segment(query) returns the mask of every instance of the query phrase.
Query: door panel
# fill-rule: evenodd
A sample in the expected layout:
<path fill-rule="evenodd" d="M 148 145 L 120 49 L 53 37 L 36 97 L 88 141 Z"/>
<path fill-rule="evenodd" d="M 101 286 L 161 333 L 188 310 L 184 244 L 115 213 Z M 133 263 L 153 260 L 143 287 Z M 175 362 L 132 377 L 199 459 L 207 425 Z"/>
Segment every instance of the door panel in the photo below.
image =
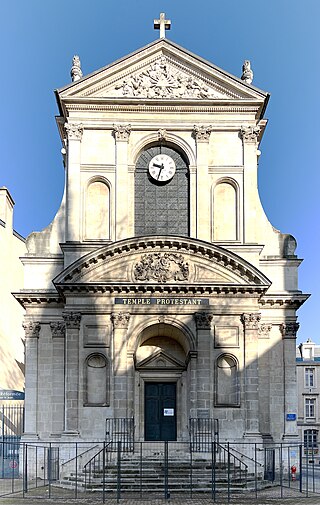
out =
<path fill-rule="evenodd" d="M 169 441 L 176 440 L 176 383 L 156 383 L 145 383 L 145 440 L 152 441 Z"/>

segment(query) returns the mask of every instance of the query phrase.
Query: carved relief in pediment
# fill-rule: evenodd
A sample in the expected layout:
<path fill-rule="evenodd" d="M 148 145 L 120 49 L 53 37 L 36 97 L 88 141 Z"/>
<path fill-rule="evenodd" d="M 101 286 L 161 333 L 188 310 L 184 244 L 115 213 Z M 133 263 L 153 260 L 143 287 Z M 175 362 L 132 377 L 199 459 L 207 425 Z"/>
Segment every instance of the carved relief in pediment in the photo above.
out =
<path fill-rule="evenodd" d="M 164 283 L 168 281 L 186 281 L 189 277 L 189 266 L 181 254 L 173 253 L 150 253 L 142 256 L 140 261 L 134 265 L 134 279 L 137 281 L 149 281 L 154 280 L 158 282 Z"/>

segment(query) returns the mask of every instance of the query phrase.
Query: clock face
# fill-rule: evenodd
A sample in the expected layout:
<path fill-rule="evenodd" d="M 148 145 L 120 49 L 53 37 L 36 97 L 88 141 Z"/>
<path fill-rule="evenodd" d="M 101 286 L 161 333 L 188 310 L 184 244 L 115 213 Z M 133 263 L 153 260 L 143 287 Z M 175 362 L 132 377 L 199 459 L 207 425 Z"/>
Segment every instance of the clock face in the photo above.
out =
<path fill-rule="evenodd" d="M 158 154 L 152 158 L 149 164 L 149 173 L 153 179 L 160 182 L 164 182 L 170 180 L 174 175 L 176 170 L 176 166 L 174 161 L 169 155 L 163 154 Z"/>

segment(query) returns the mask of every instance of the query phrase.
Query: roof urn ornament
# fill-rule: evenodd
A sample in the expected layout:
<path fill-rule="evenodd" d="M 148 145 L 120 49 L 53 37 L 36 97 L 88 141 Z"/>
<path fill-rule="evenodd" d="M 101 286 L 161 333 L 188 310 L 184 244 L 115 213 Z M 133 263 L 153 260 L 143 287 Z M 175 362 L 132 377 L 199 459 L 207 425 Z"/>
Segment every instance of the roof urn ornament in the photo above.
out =
<path fill-rule="evenodd" d="M 81 79 L 83 75 L 81 68 L 81 64 L 80 59 L 78 55 L 74 55 L 73 58 L 72 63 L 72 67 L 70 72 L 71 76 L 73 82 L 77 81 Z"/>
<path fill-rule="evenodd" d="M 250 84 L 252 83 L 253 79 L 253 72 L 251 69 L 251 65 L 250 60 L 245 60 L 243 65 L 242 68 L 243 73 L 242 74 L 241 78 L 245 83 Z"/>

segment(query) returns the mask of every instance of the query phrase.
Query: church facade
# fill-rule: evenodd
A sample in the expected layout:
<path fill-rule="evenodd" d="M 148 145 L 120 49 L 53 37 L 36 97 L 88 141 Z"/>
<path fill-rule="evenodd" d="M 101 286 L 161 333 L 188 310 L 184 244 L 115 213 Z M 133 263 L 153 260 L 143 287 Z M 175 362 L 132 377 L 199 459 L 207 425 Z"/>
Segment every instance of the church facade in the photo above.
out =
<path fill-rule="evenodd" d="M 281 441 L 297 440 L 296 421 L 287 415 L 297 413 L 295 358 L 297 322 L 296 311 L 306 298 L 297 286 L 297 272 L 300 261 L 295 254 L 295 239 L 272 228 L 260 203 L 257 186 L 259 145 L 267 123 L 264 115 L 269 95 L 251 85 L 249 63 L 242 81 L 175 44 L 163 37 L 130 55 L 83 78 L 78 57 L 74 59 L 72 83 L 56 91 L 59 113 L 57 123 L 63 147 L 66 181 L 63 201 L 53 222 L 41 232 L 33 233 L 27 238 L 27 253 L 23 258 L 25 285 L 15 296 L 25 309 L 26 363 L 25 440 L 106 440 L 106 421 L 123 420 L 133 426 L 135 441 L 165 440 L 189 441 L 191 420 L 218 420 L 220 440 Z"/>

